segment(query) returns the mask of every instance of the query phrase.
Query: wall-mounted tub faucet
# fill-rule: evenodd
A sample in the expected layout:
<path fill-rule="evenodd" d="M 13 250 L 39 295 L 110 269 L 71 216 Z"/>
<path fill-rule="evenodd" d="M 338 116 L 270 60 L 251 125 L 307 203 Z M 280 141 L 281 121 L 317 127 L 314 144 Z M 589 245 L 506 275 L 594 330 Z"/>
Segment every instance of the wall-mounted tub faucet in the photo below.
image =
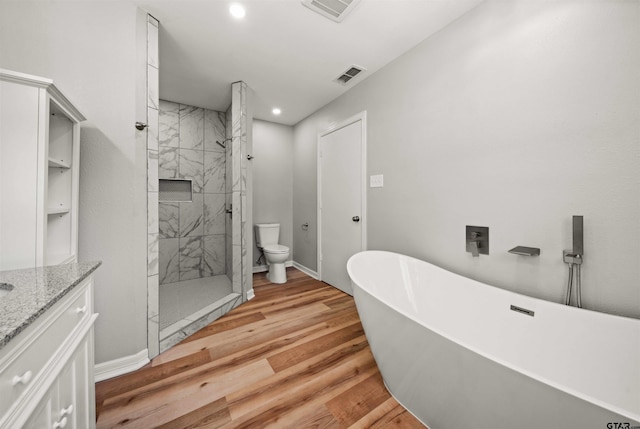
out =
<path fill-rule="evenodd" d="M 480 233 L 475 231 L 470 233 L 470 239 L 468 240 L 469 248 L 471 252 L 473 257 L 479 257 L 479 251 Z"/>
<path fill-rule="evenodd" d="M 466 251 L 471 253 L 473 257 L 479 257 L 480 254 L 489 255 L 489 227 L 470 226 L 466 226 Z"/>
<path fill-rule="evenodd" d="M 527 256 L 539 256 L 540 254 L 540 249 L 538 248 L 529 247 L 525 246 L 517 246 L 507 251 L 510 253 L 518 255 Z"/>

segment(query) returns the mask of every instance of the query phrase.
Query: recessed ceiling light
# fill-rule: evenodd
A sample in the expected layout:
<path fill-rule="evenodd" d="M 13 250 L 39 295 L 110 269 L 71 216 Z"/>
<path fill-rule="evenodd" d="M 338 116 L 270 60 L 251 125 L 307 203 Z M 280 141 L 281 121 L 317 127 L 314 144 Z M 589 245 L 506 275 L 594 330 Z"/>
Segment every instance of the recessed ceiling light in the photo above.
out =
<path fill-rule="evenodd" d="M 230 5 L 229 10 L 230 14 L 236 19 L 240 19 L 244 18 L 246 14 L 246 10 L 244 6 L 238 3 L 234 3 Z"/>
<path fill-rule="evenodd" d="M 280 115 L 281 113 L 281 109 L 279 108 L 273 108 L 272 111 L 273 114 L 276 115 Z"/>

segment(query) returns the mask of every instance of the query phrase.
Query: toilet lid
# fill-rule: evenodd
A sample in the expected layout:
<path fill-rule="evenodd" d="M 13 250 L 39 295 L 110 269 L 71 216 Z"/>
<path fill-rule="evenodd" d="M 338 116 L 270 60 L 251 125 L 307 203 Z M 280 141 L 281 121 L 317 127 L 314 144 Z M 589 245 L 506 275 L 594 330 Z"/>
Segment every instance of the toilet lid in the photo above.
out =
<path fill-rule="evenodd" d="M 268 245 L 263 248 L 264 252 L 269 253 L 275 254 L 276 253 L 285 253 L 289 252 L 289 248 L 286 246 L 277 244 L 275 245 Z"/>

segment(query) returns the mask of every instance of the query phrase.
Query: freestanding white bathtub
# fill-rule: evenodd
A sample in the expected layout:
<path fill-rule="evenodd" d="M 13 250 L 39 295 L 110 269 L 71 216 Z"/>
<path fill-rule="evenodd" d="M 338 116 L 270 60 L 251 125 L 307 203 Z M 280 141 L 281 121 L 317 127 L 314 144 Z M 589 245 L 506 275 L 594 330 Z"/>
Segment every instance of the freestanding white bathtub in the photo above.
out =
<path fill-rule="evenodd" d="M 357 308 L 369 343 L 387 388 L 400 403 L 431 429 L 488 428 L 563 428 L 612 429 L 640 427 L 640 320 L 610 315 L 558 304 L 517 294 L 460 276 L 420 260 L 390 252 L 366 251 L 352 256 L 347 264 Z"/>

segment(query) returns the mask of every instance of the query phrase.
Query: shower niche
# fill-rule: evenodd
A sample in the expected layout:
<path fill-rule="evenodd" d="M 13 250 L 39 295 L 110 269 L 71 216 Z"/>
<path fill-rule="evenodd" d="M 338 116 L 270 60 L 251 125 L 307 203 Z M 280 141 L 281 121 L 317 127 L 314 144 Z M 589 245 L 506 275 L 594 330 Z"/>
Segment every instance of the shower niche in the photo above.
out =
<path fill-rule="evenodd" d="M 192 202 L 193 198 L 192 181 L 187 179 L 159 179 L 159 203 L 168 202 Z"/>

